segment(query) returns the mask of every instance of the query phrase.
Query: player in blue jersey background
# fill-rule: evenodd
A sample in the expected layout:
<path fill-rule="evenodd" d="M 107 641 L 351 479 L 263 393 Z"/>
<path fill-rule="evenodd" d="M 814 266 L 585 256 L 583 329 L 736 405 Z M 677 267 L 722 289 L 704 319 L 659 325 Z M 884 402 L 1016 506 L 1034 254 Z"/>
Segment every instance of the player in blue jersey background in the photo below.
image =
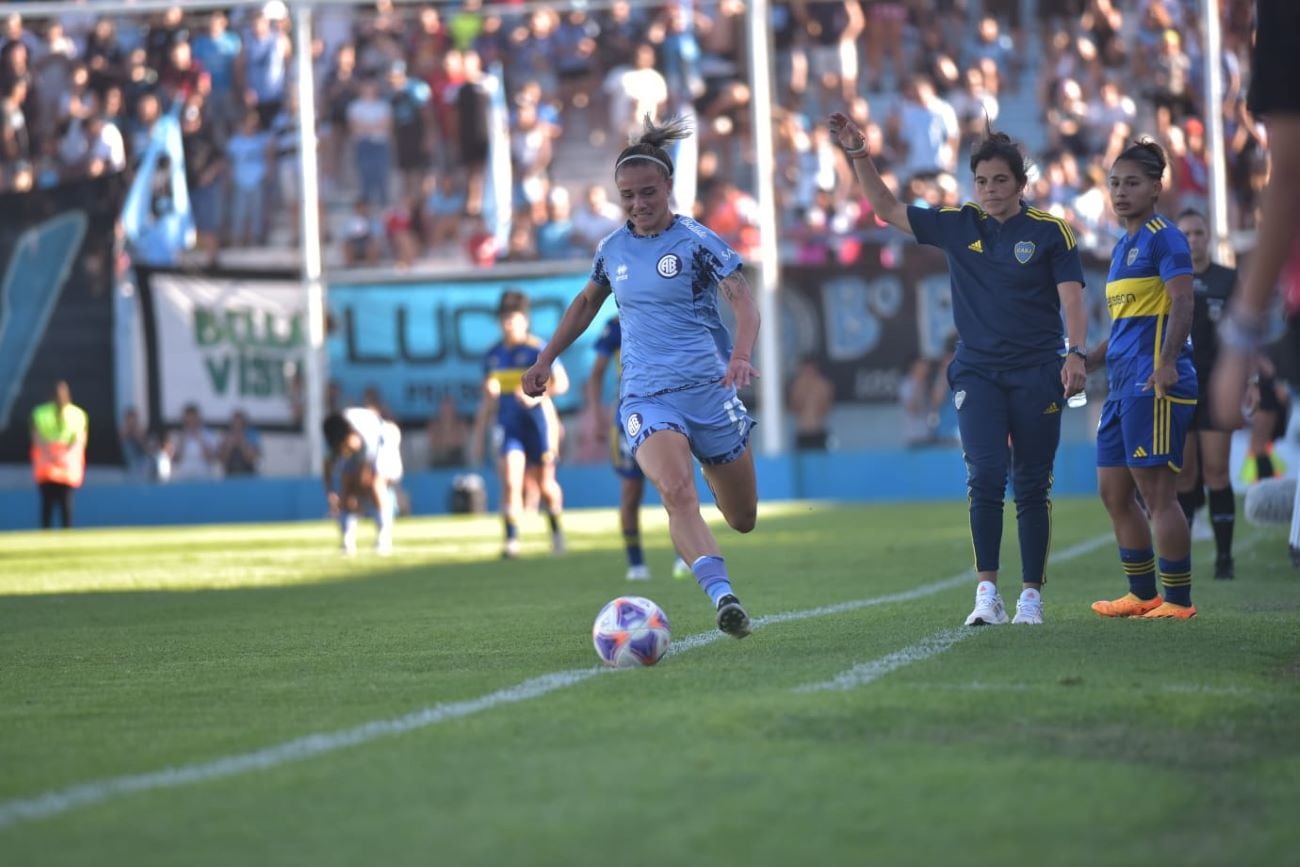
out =
<path fill-rule="evenodd" d="M 481 464 L 485 428 L 495 409 L 496 419 L 492 437 L 498 456 L 498 474 L 502 485 L 501 510 L 504 528 L 503 557 L 512 558 L 519 554 L 518 521 L 524 510 L 523 496 L 526 475 L 536 483 L 550 526 L 553 552 L 564 554 L 565 542 L 561 525 L 563 494 L 555 474 L 559 450 L 560 424 L 551 396 L 565 393 L 570 383 L 562 365 L 556 365 L 555 374 L 547 389 L 530 396 L 520 387 L 524 371 L 533 365 L 545 344 L 541 338 L 530 333 L 529 300 L 522 292 L 507 289 L 500 298 L 497 314 L 503 337 L 485 356 L 482 402 L 476 415 L 471 446 L 471 464 Z"/>
<path fill-rule="evenodd" d="M 946 253 L 950 271 L 954 321 L 959 341 L 948 372 L 968 474 L 969 517 L 977 570 L 976 601 L 965 625 L 1040 624 L 1044 621 L 1041 593 L 1050 541 L 1052 472 L 1066 400 L 1084 388 L 1087 321 L 1083 298 L 1083 274 L 1074 234 L 1065 222 L 1022 201 L 1027 176 L 1023 153 L 1007 135 L 991 132 L 972 152 L 970 163 L 978 204 L 938 209 L 903 205 L 883 181 L 868 154 L 863 134 L 845 114 L 833 113 L 828 126 L 850 160 L 875 213 L 889 224 Z M 1022 566 L 1022 586 L 1014 619 L 1008 617 L 997 587 L 1007 472 L 1013 480 Z"/>
<path fill-rule="evenodd" d="M 689 125 L 677 118 L 656 126 L 647 115 L 643 131 L 617 156 L 614 178 L 627 222 L 600 242 L 588 281 L 567 309 L 553 337 L 524 376 L 523 387 L 531 395 L 545 392 L 557 356 L 591 325 L 605 299 L 613 292 L 619 309 L 622 334 L 619 417 L 638 464 L 657 489 L 667 511 L 672 541 L 715 606 L 719 630 L 739 638 L 750 634 L 750 618 L 733 591 L 727 567 L 716 539 L 701 515 L 692 457 L 699 461 L 720 511 L 730 526 L 743 533 L 753 530 L 757 515 L 757 486 L 749 438 L 754 422 L 737 393 L 758 374 L 750 362 L 761 319 L 738 255 L 708 228 L 669 209 L 674 164 L 663 145 L 690 135 Z M 731 306 L 737 325 L 734 344 L 720 321 L 717 298 L 720 293 Z"/>
<path fill-rule="evenodd" d="M 1098 601 L 1091 606 L 1101 616 L 1188 620 L 1197 613 L 1191 601 L 1190 531 L 1176 494 L 1177 474 L 1181 470 L 1186 436 L 1196 407 L 1198 390 L 1190 338 L 1194 310 L 1193 261 L 1187 240 L 1172 221 L 1155 212 L 1167 163 L 1162 149 L 1150 140 L 1131 144 L 1116 160 L 1107 178 L 1113 209 L 1127 232 L 1115 247 L 1105 290 L 1112 323 L 1109 337 L 1089 353 L 1089 367 L 1107 365 L 1109 393 L 1101 415 L 1097 437 L 1098 487 L 1111 519 L 1130 591 L 1118 599 Z M 1165 598 L 1160 597 L 1156 584 L 1157 567 Z M 1140 491 L 1146 512 L 1136 499 Z"/>

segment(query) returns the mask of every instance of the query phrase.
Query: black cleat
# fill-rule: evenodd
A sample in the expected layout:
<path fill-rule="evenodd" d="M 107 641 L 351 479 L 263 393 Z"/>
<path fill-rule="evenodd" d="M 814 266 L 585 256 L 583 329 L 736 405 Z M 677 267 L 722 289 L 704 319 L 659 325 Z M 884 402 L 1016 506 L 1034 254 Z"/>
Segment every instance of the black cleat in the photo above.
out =
<path fill-rule="evenodd" d="M 747 636 L 752 632 L 749 616 L 736 596 L 728 594 L 720 598 L 717 608 L 717 624 L 720 631 L 739 639 Z"/>
<path fill-rule="evenodd" d="M 1231 580 L 1235 578 L 1235 570 L 1233 558 L 1230 556 L 1225 557 L 1220 557 L 1216 559 L 1214 574 L 1215 580 Z"/>

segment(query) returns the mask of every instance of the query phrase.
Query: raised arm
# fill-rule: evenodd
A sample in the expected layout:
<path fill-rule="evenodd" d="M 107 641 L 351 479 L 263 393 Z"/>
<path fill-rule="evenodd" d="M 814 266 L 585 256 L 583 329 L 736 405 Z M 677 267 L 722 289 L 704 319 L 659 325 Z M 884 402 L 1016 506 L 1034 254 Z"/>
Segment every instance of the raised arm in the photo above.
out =
<path fill-rule="evenodd" d="M 864 136 L 854 123 L 844 113 L 836 112 L 829 117 L 829 125 L 832 135 L 844 150 L 865 193 L 874 212 L 883 220 L 910 235 L 914 234 L 908 215 L 907 206 L 900 202 L 884 182 L 868 153 Z"/>
<path fill-rule="evenodd" d="M 576 340 L 591 324 L 610 292 L 609 288 L 589 280 L 568 307 L 550 340 L 540 353 L 536 362 L 523 376 L 521 385 L 525 394 L 536 398 L 544 393 L 551 376 L 551 368 L 556 358 Z"/>

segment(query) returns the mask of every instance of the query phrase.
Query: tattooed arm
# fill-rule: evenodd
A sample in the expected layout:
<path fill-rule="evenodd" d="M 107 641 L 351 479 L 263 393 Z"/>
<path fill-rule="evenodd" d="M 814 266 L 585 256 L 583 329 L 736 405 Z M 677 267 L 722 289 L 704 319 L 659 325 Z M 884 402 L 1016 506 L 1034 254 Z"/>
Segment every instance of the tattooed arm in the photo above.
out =
<path fill-rule="evenodd" d="M 1159 358 L 1158 363 L 1146 385 L 1147 388 L 1154 388 L 1157 397 L 1163 398 L 1178 381 L 1177 361 L 1190 332 L 1193 316 L 1194 301 L 1192 277 L 1185 274 L 1171 278 L 1165 286 L 1171 300 L 1171 305 L 1164 343 Z"/>
<path fill-rule="evenodd" d="M 733 338 L 733 349 L 722 384 L 742 388 L 748 386 L 752 378 L 760 375 L 750 362 L 760 326 L 760 314 L 750 286 L 742 271 L 738 269 L 722 279 L 719 289 L 730 305 L 736 320 L 736 333 Z"/>

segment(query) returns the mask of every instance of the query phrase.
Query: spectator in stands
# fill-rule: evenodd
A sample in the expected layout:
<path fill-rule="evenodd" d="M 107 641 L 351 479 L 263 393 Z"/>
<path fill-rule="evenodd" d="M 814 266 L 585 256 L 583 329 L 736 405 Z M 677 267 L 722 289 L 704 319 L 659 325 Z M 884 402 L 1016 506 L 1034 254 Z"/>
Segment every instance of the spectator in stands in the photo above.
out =
<path fill-rule="evenodd" d="M 217 459 L 225 477 L 257 475 L 262 455 L 261 438 L 258 432 L 249 426 L 246 414 L 241 410 L 237 410 L 232 414 L 228 427 L 217 448 Z"/>
<path fill-rule="evenodd" d="M 955 170 L 960 134 L 960 126 L 951 105 L 936 95 L 931 80 L 919 75 L 909 79 L 903 90 L 903 100 L 890 120 L 905 154 L 901 174 L 912 175 Z"/>
<path fill-rule="evenodd" d="M 459 414 L 455 400 L 450 394 L 444 394 L 439 405 L 438 412 L 428 420 L 426 434 L 428 445 L 428 463 L 431 468 L 452 467 L 460 467 L 465 464 L 471 431 L 469 422 Z"/>
<path fill-rule="evenodd" d="M 862 5 L 866 8 L 867 53 L 869 70 L 868 89 L 874 92 L 882 90 L 883 83 L 882 72 L 886 53 L 891 57 L 894 85 L 903 81 L 907 67 L 906 42 L 903 35 L 908 13 L 907 4 L 898 0 L 865 0 Z M 854 94 L 850 93 L 847 98 L 851 99 Z"/>
<path fill-rule="evenodd" d="M 448 171 L 428 178 L 425 186 L 429 190 L 425 202 L 421 226 L 424 232 L 424 244 L 430 252 L 436 254 L 448 247 L 458 247 L 461 225 L 465 209 L 465 195 L 456 176 Z"/>
<path fill-rule="evenodd" d="M 272 121 L 268 134 L 275 196 L 274 205 L 269 211 L 283 216 L 288 225 L 289 244 L 296 247 L 300 241 L 301 229 L 301 177 L 302 169 L 300 156 L 301 142 L 298 117 L 299 99 L 296 89 L 291 89 L 286 92 L 281 108 Z"/>
<path fill-rule="evenodd" d="M 572 219 L 574 230 L 573 240 L 588 253 L 594 253 L 599 242 L 611 232 L 623 225 L 622 213 L 616 204 L 610 201 L 605 186 L 601 184 L 591 184 L 585 189 L 583 203 L 574 213 Z"/>
<path fill-rule="evenodd" d="M 795 8 L 803 26 L 802 31 L 807 44 L 810 77 L 817 83 L 813 90 L 813 96 L 819 100 L 819 105 L 838 104 L 856 96 L 859 63 L 857 39 L 863 30 L 865 20 L 860 3 L 855 0 L 819 0 L 815 2 L 799 3 Z"/>
<path fill-rule="evenodd" d="M 347 107 L 348 133 L 354 148 L 354 169 L 360 185 L 360 197 L 369 204 L 381 209 L 387 207 L 390 201 L 389 187 L 392 160 L 393 116 L 392 104 L 381 96 L 379 83 L 371 77 L 361 81 L 358 97 Z"/>
<path fill-rule="evenodd" d="M 207 103 L 199 97 L 189 99 L 182 112 L 181 123 L 186 179 L 196 233 L 197 247 L 204 254 L 208 267 L 215 266 L 224 225 L 226 187 L 229 176 L 229 161 L 226 154 L 225 142 L 213 123 L 207 117 Z"/>
<path fill-rule="evenodd" d="M 239 78 L 242 41 L 237 34 L 229 30 L 228 17 L 224 10 L 218 9 L 210 13 L 207 29 L 192 39 L 191 50 L 194 58 L 208 73 L 210 89 L 205 101 L 206 118 L 219 130 L 228 130 L 238 119 L 237 106 L 242 103 L 243 86 Z"/>
<path fill-rule="evenodd" d="M 382 231 L 372 213 L 369 203 L 364 199 L 360 199 L 355 204 L 353 213 L 346 222 L 343 241 L 343 253 L 344 263 L 350 267 L 362 265 L 376 265 L 379 260 L 379 240 L 382 236 Z"/>
<path fill-rule="evenodd" d="M 419 253 L 420 241 L 423 231 L 421 224 L 421 210 L 418 193 L 404 193 L 396 204 L 387 214 L 384 227 L 387 240 L 397 268 L 406 269 L 411 267 Z"/>
<path fill-rule="evenodd" d="M 501 82 L 489 82 L 476 51 L 467 51 L 462 54 L 464 79 L 452 96 L 455 128 L 457 132 L 459 169 L 465 174 L 467 191 L 466 212 L 470 217 L 482 214 L 486 166 L 489 143 L 489 96 L 488 85 L 501 86 Z"/>
<path fill-rule="evenodd" d="M 274 158 L 274 144 L 269 134 L 262 131 L 259 113 L 252 108 L 245 112 L 239 131 L 226 143 L 226 152 L 231 168 L 232 183 L 230 224 L 229 229 L 233 246 L 240 247 L 264 243 L 266 229 L 267 187 Z"/>
<path fill-rule="evenodd" d="M 552 188 L 546 199 L 546 220 L 536 227 L 535 238 L 538 257 L 543 260 L 563 260 L 583 257 L 587 251 L 577 243 L 574 224 L 571 218 L 572 211 L 570 197 L 567 188 L 557 186 Z"/>
<path fill-rule="evenodd" d="M 183 409 L 181 426 L 172 432 L 164 446 L 170 465 L 170 480 L 199 480 L 216 478 L 220 468 L 219 441 L 216 435 L 203 425 L 198 405 L 190 402 Z"/>
<path fill-rule="evenodd" d="M 396 60 L 391 63 L 388 75 L 392 120 L 392 131 L 396 153 L 396 161 L 404 191 L 420 191 L 431 161 L 433 122 L 430 87 L 425 82 L 408 76 L 405 60 Z"/>
<path fill-rule="evenodd" d="M 158 444 L 145 428 L 135 407 L 128 407 L 124 414 L 119 436 L 128 478 L 139 481 L 154 480 L 157 476 Z"/>
<path fill-rule="evenodd" d="M 257 111 L 261 128 L 267 129 L 283 102 L 288 76 L 288 65 L 293 51 L 288 35 L 280 28 L 288 14 L 284 4 L 278 0 L 270 0 L 260 12 L 254 14 L 249 31 L 243 39 L 243 51 L 239 76 L 245 86 L 244 97 L 245 105 Z"/>
<path fill-rule="evenodd" d="M 33 156 L 30 135 L 23 106 L 28 94 L 28 81 L 24 76 L 10 80 L 7 89 L 0 97 L 0 161 L 13 165 L 30 162 Z"/>
<path fill-rule="evenodd" d="M 666 79 L 654 68 L 655 56 L 653 45 L 642 43 L 636 47 L 631 66 L 621 65 L 609 70 L 602 88 L 608 99 L 609 113 L 609 128 L 616 144 L 620 144 L 640 130 L 647 114 L 654 120 L 659 118 L 668 101 L 669 93 Z"/>

